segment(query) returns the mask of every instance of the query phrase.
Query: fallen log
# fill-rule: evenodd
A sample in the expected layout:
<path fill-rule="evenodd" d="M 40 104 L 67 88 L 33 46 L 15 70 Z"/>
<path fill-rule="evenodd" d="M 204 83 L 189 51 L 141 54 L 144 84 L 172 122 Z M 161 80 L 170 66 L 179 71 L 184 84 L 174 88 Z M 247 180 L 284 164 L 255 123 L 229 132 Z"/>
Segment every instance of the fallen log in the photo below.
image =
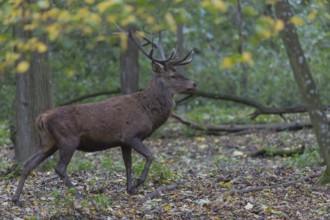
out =
<path fill-rule="evenodd" d="M 191 128 L 196 130 L 205 131 L 211 133 L 225 132 L 230 133 L 245 132 L 250 133 L 248 132 L 263 131 L 265 130 L 270 131 L 274 131 L 278 132 L 283 131 L 294 131 L 304 129 L 310 129 L 312 126 L 310 122 L 305 122 L 283 123 L 276 123 L 260 124 L 238 125 L 199 125 L 195 123 L 191 122 L 180 117 L 178 115 L 172 114 L 171 116 L 178 121 L 187 126 Z"/>

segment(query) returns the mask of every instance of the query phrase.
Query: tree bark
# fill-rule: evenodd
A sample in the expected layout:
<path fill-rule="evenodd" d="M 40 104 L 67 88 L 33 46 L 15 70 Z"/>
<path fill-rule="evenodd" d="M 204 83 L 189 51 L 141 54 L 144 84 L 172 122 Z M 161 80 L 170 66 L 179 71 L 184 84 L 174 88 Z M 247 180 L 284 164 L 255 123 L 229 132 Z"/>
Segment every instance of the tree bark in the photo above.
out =
<path fill-rule="evenodd" d="M 242 9 L 242 0 L 237 0 L 237 4 L 236 19 L 238 33 L 239 39 L 238 51 L 240 55 L 242 55 L 244 51 L 244 45 L 243 26 L 243 21 L 241 7 Z M 241 89 L 243 94 L 247 92 L 248 88 L 248 68 L 247 64 L 243 63 L 241 64 L 242 70 L 242 76 L 240 84 L 241 84 Z"/>
<path fill-rule="evenodd" d="M 293 23 L 291 23 L 290 19 L 293 15 L 288 0 L 280 0 L 275 5 L 275 13 L 277 18 L 282 20 L 285 24 L 285 29 L 281 33 L 281 38 L 286 50 L 295 79 L 308 111 L 318 143 L 321 154 L 326 164 L 327 168 L 322 178 L 324 182 L 330 182 L 330 132 L 327 117 L 323 109 L 323 106 L 320 100 L 319 94 L 314 81 L 302 48 L 299 41 L 296 28 Z"/>
<path fill-rule="evenodd" d="M 23 163 L 36 149 L 39 143 L 35 121 L 36 117 L 42 112 L 52 107 L 53 99 L 52 101 L 51 78 L 51 74 L 48 62 L 48 50 L 44 53 L 32 52 L 30 55 L 30 68 L 26 73 L 18 74 L 16 76 L 16 111 L 14 135 L 15 157 L 16 162 Z M 13 34 L 15 38 L 19 38 L 25 40 L 32 37 L 32 33 L 23 30 L 21 25 L 17 25 L 13 30 Z M 27 54 L 22 54 L 20 59 L 17 63 L 28 58 Z M 45 35 L 43 35 L 40 40 L 47 44 Z"/>
<path fill-rule="evenodd" d="M 137 91 L 138 91 L 139 74 L 138 53 L 138 49 L 133 42 L 129 39 L 127 39 L 127 48 L 125 51 L 121 50 L 120 61 L 120 70 L 121 90 L 121 94 L 131 94 Z"/>
<path fill-rule="evenodd" d="M 184 26 L 182 25 L 178 25 L 177 28 L 177 48 L 180 54 L 181 53 L 182 53 L 184 49 Z M 182 104 L 184 105 L 181 105 L 177 106 L 178 113 L 181 117 L 186 111 L 186 105 Z M 178 66 L 177 65 L 176 70 L 182 74 L 185 74 L 185 70 L 184 70 L 183 66 Z M 184 95 L 180 94 L 177 94 L 176 97 L 180 99 L 182 99 Z"/>

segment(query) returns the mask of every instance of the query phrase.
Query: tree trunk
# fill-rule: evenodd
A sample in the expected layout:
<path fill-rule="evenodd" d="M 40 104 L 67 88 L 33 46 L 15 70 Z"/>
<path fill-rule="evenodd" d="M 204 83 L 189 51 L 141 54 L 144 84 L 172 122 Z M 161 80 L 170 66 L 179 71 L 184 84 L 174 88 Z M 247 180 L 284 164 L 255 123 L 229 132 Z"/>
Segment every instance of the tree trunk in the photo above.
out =
<path fill-rule="evenodd" d="M 134 43 L 129 39 L 127 39 L 127 48 L 125 51 L 121 50 L 120 61 L 120 70 L 121 90 L 121 94 L 130 94 L 135 92 L 138 91 L 139 79 L 139 73 L 138 54 L 138 50 Z"/>
<path fill-rule="evenodd" d="M 184 49 L 184 26 L 182 25 L 178 25 L 177 28 L 177 48 L 180 53 L 182 53 Z M 186 105 L 182 104 L 177 106 L 177 110 L 179 115 L 182 116 L 185 114 L 186 110 Z M 177 65 L 176 70 L 182 74 L 184 74 L 186 73 L 183 67 L 184 66 L 178 66 Z M 176 97 L 179 99 L 181 99 L 185 96 L 181 94 L 177 94 Z"/>
<path fill-rule="evenodd" d="M 52 107 L 51 74 L 48 63 L 48 52 L 43 53 L 33 52 L 31 53 L 30 68 L 26 73 L 16 75 L 16 106 L 15 129 L 14 138 L 15 154 L 15 158 L 18 163 L 23 163 L 35 151 L 39 144 L 35 122 L 36 117 L 42 112 Z M 14 37 L 24 39 L 32 38 L 31 32 L 23 31 L 20 25 L 19 26 L 14 27 Z M 40 40 L 46 44 L 46 37 L 42 36 Z M 22 55 L 20 61 L 24 59 L 28 56 Z"/>
<path fill-rule="evenodd" d="M 314 81 L 299 41 L 296 28 L 290 21 L 290 19 L 293 15 L 288 0 L 282 0 L 275 4 L 275 11 L 277 18 L 281 19 L 285 24 L 285 29 L 281 33 L 281 38 L 285 47 L 295 79 L 301 94 L 304 100 L 310 117 L 320 150 L 322 156 L 325 162 L 327 167 L 326 171 L 321 179 L 324 182 L 330 182 L 330 133 L 329 126 L 327 122 L 327 117 L 323 109 L 323 106 L 320 100 L 319 94 Z"/>
<path fill-rule="evenodd" d="M 239 39 L 238 51 L 240 55 L 242 55 L 244 51 L 244 45 L 243 26 L 243 21 L 241 8 L 242 4 L 241 0 L 237 0 L 237 4 L 236 19 L 238 33 Z M 241 94 L 243 94 L 247 93 L 248 87 L 248 67 L 246 63 L 242 63 L 241 65 L 242 69 L 242 76 L 240 84 L 241 86 Z"/>

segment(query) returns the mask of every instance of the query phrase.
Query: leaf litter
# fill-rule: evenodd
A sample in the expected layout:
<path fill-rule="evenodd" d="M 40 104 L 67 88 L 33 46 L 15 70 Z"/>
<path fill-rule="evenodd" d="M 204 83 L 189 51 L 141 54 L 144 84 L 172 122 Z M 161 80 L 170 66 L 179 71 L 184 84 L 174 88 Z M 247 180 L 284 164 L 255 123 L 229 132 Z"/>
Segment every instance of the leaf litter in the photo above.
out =
<path fill-rule="evenodd" d="M 320 186 L 316 184 L 317 178 L 308 178 L 286 186 L 282 184 L 294 181 L 316 173 L 321 173 L 324 169 L 322 162 L 300 166 L 296 166 L 292 157 L 249 157 L 250 152 L 267 147 L 284 148 L 293 148 L 303 145 L 308 149 L 314 149 L 316 145 L 313 135 L 308 130 L 299 132 L 263 133 L 240 135 L 212 136 L 150 138 L 144 142 L 157 158 L 149 173 L 147 182 L 132 195 L 126 193 L 126 179 L 121 153 L 119 148 L 93 153 L 85 153 L 77 152 L 70 164 L 69 174 L 75 186 L 76 190 L 67 189 L 57 176 L 53 170 L 43 171 L 37 169 L 29 176 L 24 187 L 19 206 L 11 204 L 11 198 L 15 191 L 17 185 L 18 177 L 2 173 L 0 180 L 0 213 L 1 219 L 131 219 L 330 219 L 330 193 L 329 186 Z M 3 147 L 0 151 L 0 155 L 4 163 L 8 164 L 12 163 L 12 149 Z M 133 157 L 136 176 L 141 170 L 140 165 L 144 163 L 144 159 L 136 153 Z M 261 190 L 240 193 L 244 190 L 267 186 Z M 168 185 L 161 192 L 156 190 Z M 75 197 L 77 190 L 81 197 Z M 270 187 L 277 184 L 277 187 Z"/>

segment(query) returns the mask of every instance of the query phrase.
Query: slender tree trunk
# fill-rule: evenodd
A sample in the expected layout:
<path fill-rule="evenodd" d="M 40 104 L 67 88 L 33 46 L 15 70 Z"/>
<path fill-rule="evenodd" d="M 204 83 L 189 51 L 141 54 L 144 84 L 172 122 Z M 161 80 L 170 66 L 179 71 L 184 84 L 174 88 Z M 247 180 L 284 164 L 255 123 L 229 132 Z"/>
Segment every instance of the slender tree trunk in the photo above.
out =
<path fill-rule="evenodd" d="M 180 53 L 182 53 L 184 49 L 184 26 L 182 25 L 178 25 L 177 28 L 177 42 L 178 48 L 177 48 Z M 181 116 L 185 114 L 186 110 L 186 105 L 182 104 L 177 106 L 178 114 Z M 176 70 L 182 74 L 185 74 L 185 71 L 183 67 L 182 66 L 178 66 L 177 68 L 176 66 Z M 179 99 L 182 99 L 186 95 L 178 94 L 175 96 Z"/>
<path fill-rule="evenodd" d="M 125 51 L 121 51 L 120 60 L 120 70 L 121 90 L 121 94 L 130 94 L 135 92 L 138 91 L 139 79 L 139 74 L 138 53 L 138 49 L 130 39 L 127 39 L 127 48 Z"/>
<path fill-rule="evenodd" d="M 299 89 L 305 102 L 310 117 L 320 150 L 322 156 L 327 166 L 324 174 L 320 181 L 324 182 L 330 182 L 330 130 L 327 121 L 327 117 L 323 109 L 323 106 L 320 100 L 319 94 L 311 73 L 306 59 L 298 38 L 297 31 L 294 25 L 290 22 L 290 18 L 294 15 L 291 10 L 288 0 L 280 0 L 275 6 L 276 17 L 282 20 L 285 24 L 285 29 L 281 33 L 281 38 L 286 49 L 294 76 Z"/>
<path fill-rule="evenodd" d="M 52 107 L 51 74 L 48 64 L 48 50 L 45 53 L 31 52 L 30 67 L 26 73 L 18 74 L 16 76 L 16 111 L 14 135 L 15 158 L 18 163 L 23 163 L 35 151 L 39 144 L 39 141 L 35 124 L 35 120 L 38 114 Z M 24 31 L 20 25 L 17 25 L 13 31 L 14 38 L 27 39 L 32 38 L 32 32 Z M 27 60 L 27 54 L 22 54 L 19 62 L 23 60 Z M 45 36 L 42 36 L 40 40 L 47 44 Z"/>
<path fill-rule="evenodd" d="M 241 8 L 242 2 L 242 0 L 237 0 L 237 6 L 236 19 L 237 27 L 239 38 L 238 52 L 242 55 L 244 51 L 244 46 L 243 27 L 243 21 Z M 242 70 L 242 76 L 240 84 L 241 84 L 241 90 L 242 94 L 245 94 L 247 92 L 248 88 L 248 75 L 247 70 L 248 72 L 248 68 L 247 64 L 243 63 L 241 64 Z"/>

